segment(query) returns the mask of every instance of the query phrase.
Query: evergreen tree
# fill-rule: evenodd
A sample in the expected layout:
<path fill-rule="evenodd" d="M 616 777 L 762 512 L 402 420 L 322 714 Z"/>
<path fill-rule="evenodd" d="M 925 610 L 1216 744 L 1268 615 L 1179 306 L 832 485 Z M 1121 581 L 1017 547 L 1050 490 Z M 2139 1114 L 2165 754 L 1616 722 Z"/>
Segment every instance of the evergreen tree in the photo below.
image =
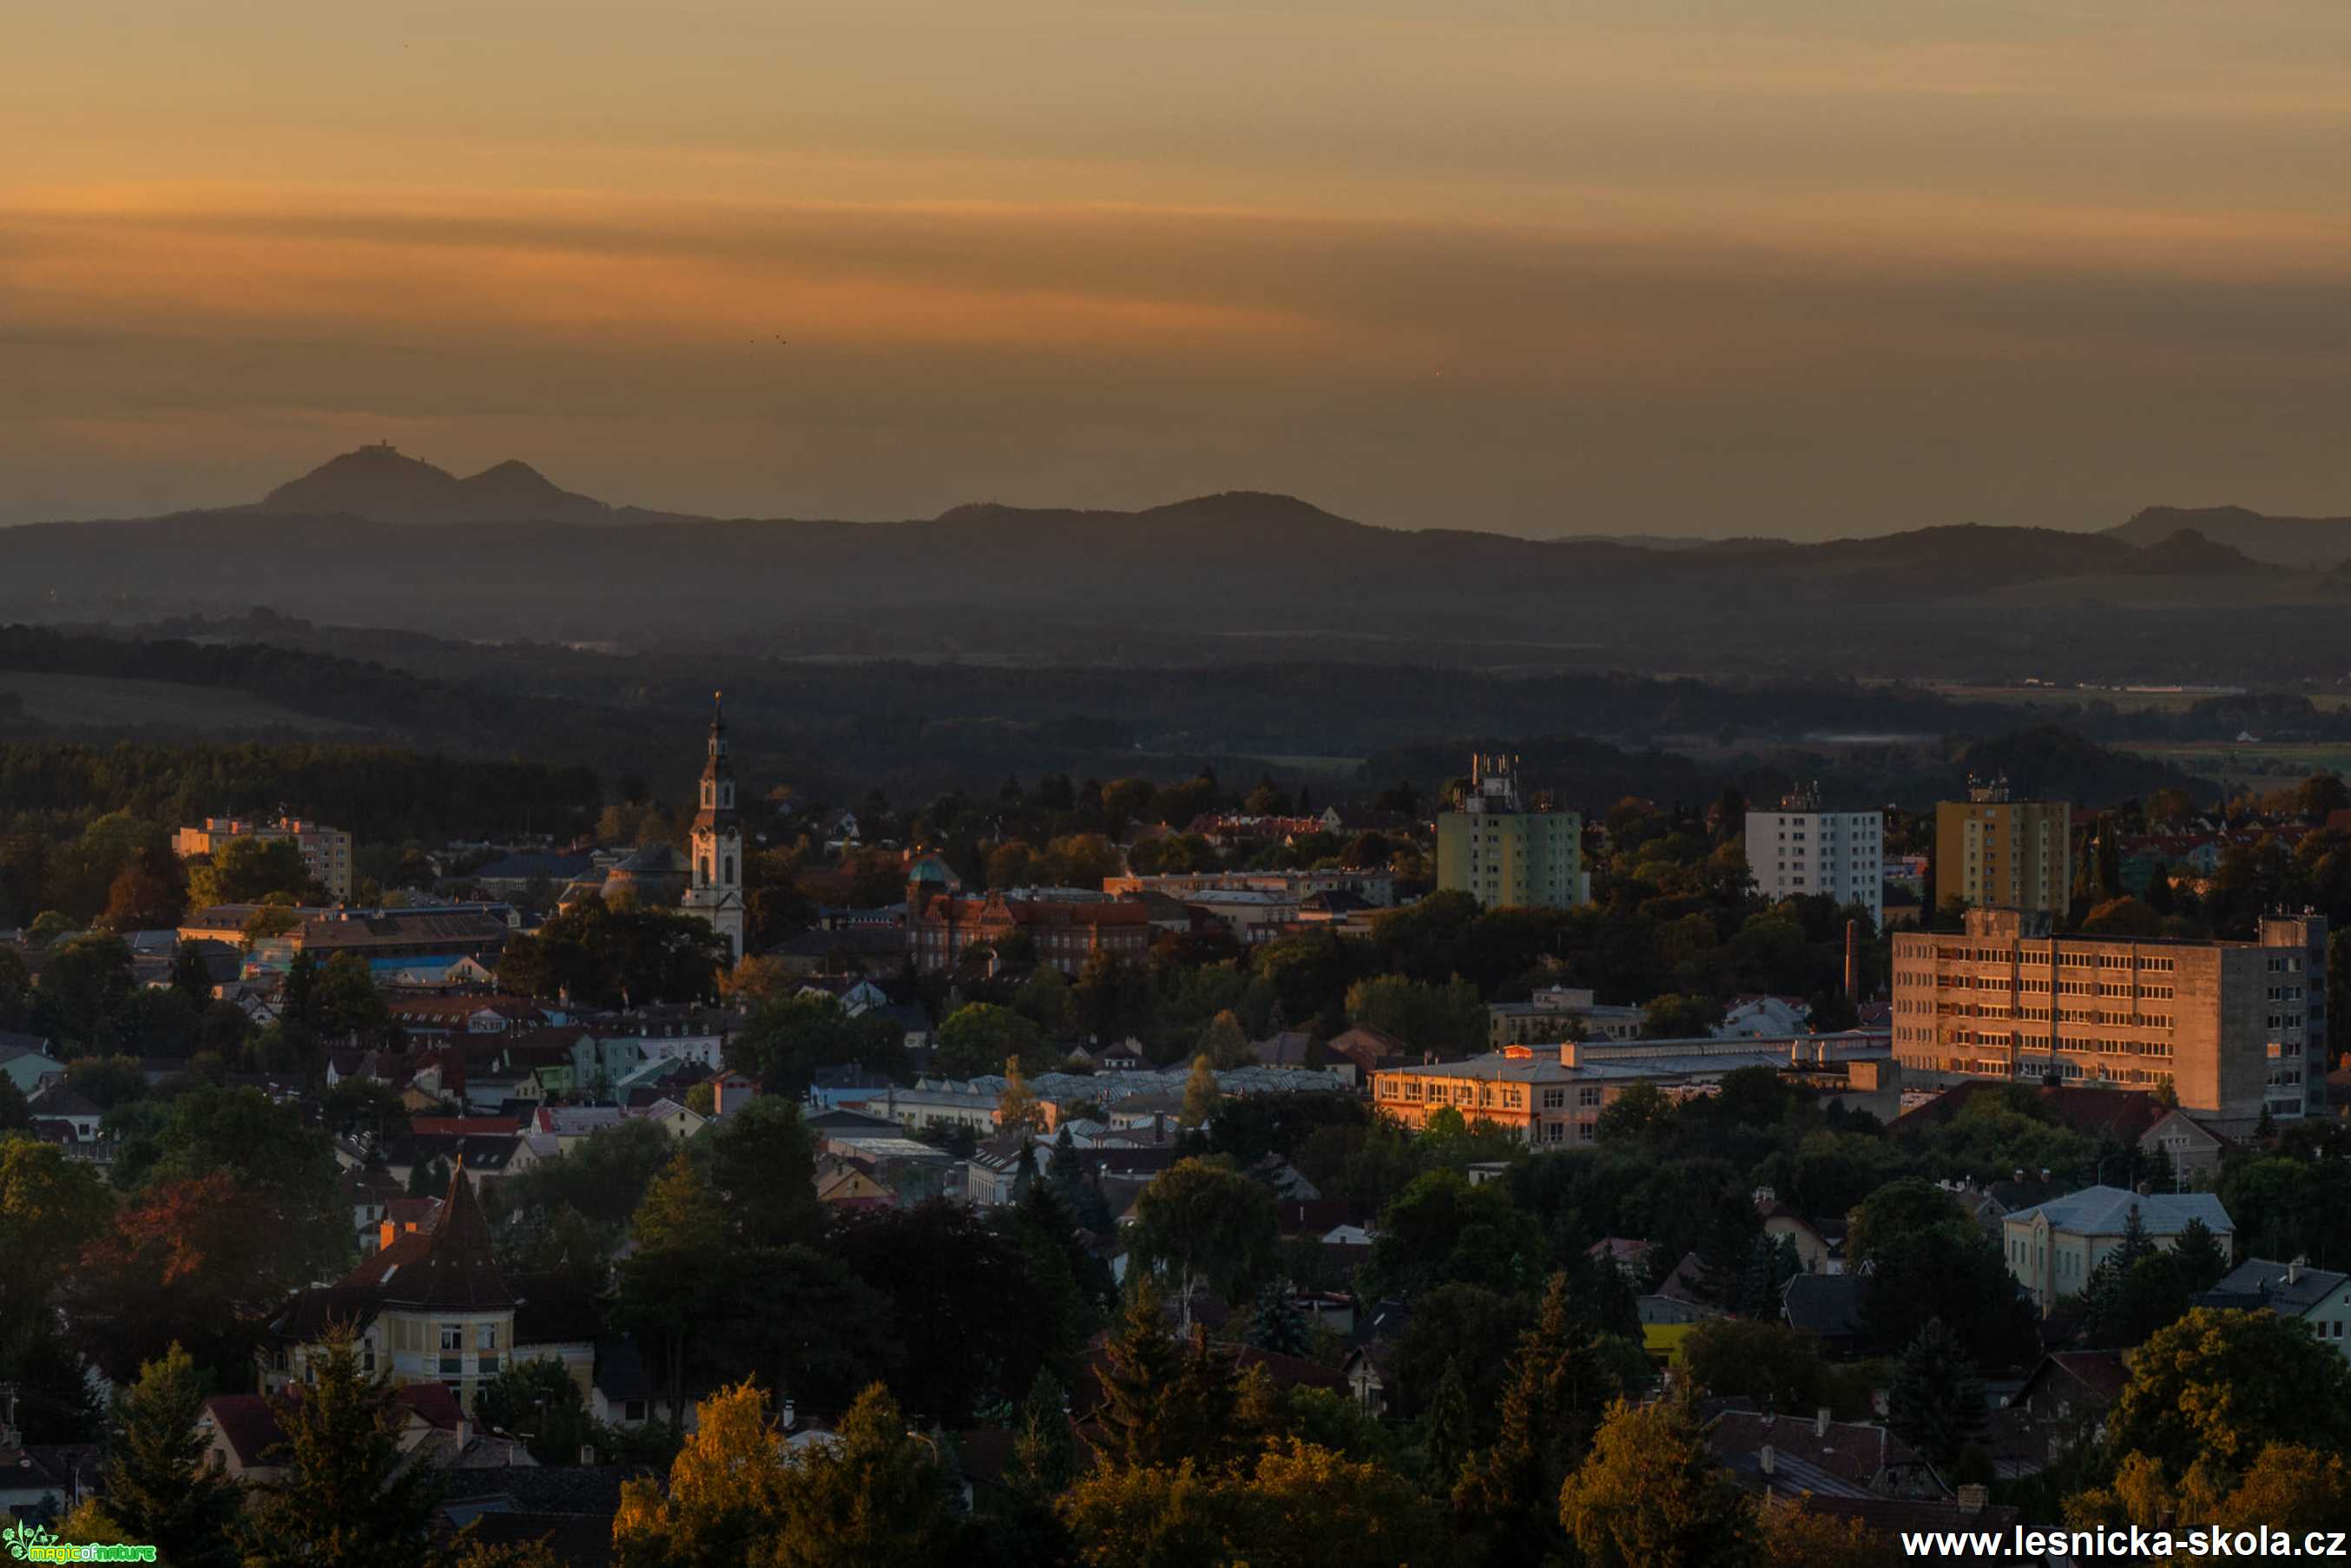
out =
<path fill-rule="evenodd" d="M 1061 1493 L 1075 1478 L 1078 1467 L 1074 1437 L 1068 1415 L 1063 1387 L 1048 1368 L 1039 1370 L 1016 1419 L 1011 1454 L 1006 1475 L 1007 1485 L 1023 1498 L 1042 1502 Z"/>
<path fill-rule="evenodd" d="M 1182 1374 L 1183 1348 L 1165 1322 L 1161 1294 L 1148 1275 L 1138 1281 L 1129 1301 L 1126 1317 L 1104 1344 L 1105 1365 L 1102 1376 L 1102 1403 L 1096 1415 L 1103 1437 L 1096 1446 L 1104 1459 L 1113 1466 L 1132 1468 L 1173 1462 L 1170 1454 L 1175 1445 L 1165 1431 L 1165 1406 Z"/>
<path fill-rule="evenodd" d="M 1980 1433 L 1987 1420 L 1983 1384 L 1959 1342 L 1938 1317 L 1927 1322 L 1896 1361 L 1888 1393 L 1889 1426 L 1936 1466 L 1947 1469 L 1957 1461 L 1962 1449 Z"/>
<path fill-rule="evenodd" d="M 2126 1272 L 2140 1260 L 2152 1254 L 2156 1249 L 2146 1229 L 2138 1203 L 2133 1202 L 2127 1210 L 2123 1236 L 2116 1249 L 2109 1256 L 2116 1258 L 2120 1270 Z"/>
<path fill-rule="evenodd" d="M 175 1342 L 162 1360 L 144 1364 L 138 1381 L 120 1403 L 117 1428 L 108 1448 L 102 1479 L 107 1513 L 124 1531 L 116 1540 L 155 1545 L 162 1561 L 187 1568 L 231 1568 L 239 1559 L 230 1531 L 242 1501 L 238 1483 L 206 1463 L 207 1440 L 196 1428 L 206 1393 L 191 1356 Z"/>
<path fill-rule="evenodd" d="M 1462 1376 L 1458 1357 L 1448 1356 L 1442 1375 L 1431 1396 L 1425 1416 L 1424 1470 L 1426 1490 L 1442 1500 L 1450 1497 L 1471 1452 L 1474 1430 L 1467 1385 Z"/>
<path fill-rule="evenodd" d="M 1077 1191 L 1084 1183 L 1084 1169 L 1074 1145 L 1073 1136 L 1066 1121 L 1058 1128 L 1046 1167 L 1047 1179 L 1064 1200 L 1074 1208 L 1077 1204 Z"/>
<path fill-rule="evenodd" d="M 1502 1396 L 1497 1438 L 1465 1465 L 1452 1496 L 1458 1520 L 1486 1537 L 1494 1561 L 1536 1563 L 1547 1557 L 1558 1542 L 1557 1500 L 1561 1485 L 1587 1439 L 1593 1416 L 1621 1392 L 1596 1355 L 1589 1325 L 1577 1320 L 1563 1272 L 1552 1275 L 1537 1321 L 1522 1333 Z"/>
<path fill-rule="evenodd" d="M 398 1437 L 403 1417 L 386 1382 L 361 1375 L 351 1333 L 338 1328 L 310 1354 L 310 1380 L 278 1401 L 277 1414 L 287 1442 L 274 1458 L 285 1468 L 282 1479 L 255 1488 L 240 1519 L 244 1568 L 303 1568 L 326 1562 L 356 1568 L 422 1568 L 434 1557 L 428 1529 L 434 1500 L 429 1469 L 404 1465 Z"/>
<path fill-rule="evenodd" d="M 186 996 L 200 1009 L 212 999 L 212 980 L 201 949 L 192 941 L 183 940 L 176 947 L 169 973 L 168 986 Z"/>
<path fill-rule="evenodd" d="M 1304 1357 L 1311 1354 L 1312 1343 L 1310 1325 L 1296 1302 L 1287 1281 L 1272 1281 L 1259 1291 L 1246 1342 L 1257 1349 L 1295 1357 Z"/>
<path fill-rule="evenodd" d="M 407 1196 L 418 1198 L 439 1198 L 446 1193 L 451 1178 L 451 1173 L 445 1161 L 435 1158 L 429 1161 L 420 1160 L 413 1166 L 407 1186 Z"/>
<path fill-rule="evenodd" d="M 2176 1238 L 2170 1255 L 2179 1269 L 2183 1283 L 2190 1293 L 2212 1289 L 2231 1269 L 2228 1247 L 2198 1218 L 2188 1220 Z"/>
<path fill-rule="evenodd" d="M 1096 1450 L 1114 1468 L 1172 1467 L 1189 1460 L 1207 1465 L 1229 1456 L 1236 1444 L 1237 1381 L 1230 1354 L 1208 1345 L 1199 1329 L 1179 1337 L 1165 1323 L 1162 1298 L 1147 1278 L 1137 1284 L 1123 1325 L 1106 1343 L 1102 1385 L 1103 1402 L 1095 1416 L 1103 1434 Z"/>

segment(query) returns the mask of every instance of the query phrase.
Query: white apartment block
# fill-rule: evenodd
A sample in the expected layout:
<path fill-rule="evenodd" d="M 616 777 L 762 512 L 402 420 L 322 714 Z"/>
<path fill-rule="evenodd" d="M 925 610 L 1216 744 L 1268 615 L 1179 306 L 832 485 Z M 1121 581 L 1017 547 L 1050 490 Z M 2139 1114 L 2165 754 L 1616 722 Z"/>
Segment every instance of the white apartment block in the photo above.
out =
<path fill-rule="evenodd" d="M 1762 897 L 1771 900 L 1826 894 L 1842 905 L 1859 904 L 1868 911 L 1873 925 L 1883 925 L 1883 817 L 1880 811 L 1825 811 L 1819 809 L 1817 793 L 1802 791 L 1786 797 L 1776 810 L 1750 810 L 1745 820 L 1745 849 L 1750 873 Z"/>

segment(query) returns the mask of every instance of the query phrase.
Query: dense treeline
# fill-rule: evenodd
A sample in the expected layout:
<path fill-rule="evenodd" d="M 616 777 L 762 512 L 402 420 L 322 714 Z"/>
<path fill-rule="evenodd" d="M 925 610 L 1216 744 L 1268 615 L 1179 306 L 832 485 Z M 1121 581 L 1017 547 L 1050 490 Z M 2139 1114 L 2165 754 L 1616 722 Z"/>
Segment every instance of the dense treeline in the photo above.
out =
<path fill-rule="evenodd" d="M 275 813 L 282 806 L 379 842 L 413 839 L 431 841 L 531 831 L 566 836 L 591 827 L 603 793 L 598 777 L 587 768 L 519 760 L 498 761 L 421 753 L 390 747 L 325 744 L 123 744 L 114 746 L 0 744 L 0 805 L 12 813 L 78 822 L 117 811 L 171 825 L 193 822 L 207 815 Z"/>

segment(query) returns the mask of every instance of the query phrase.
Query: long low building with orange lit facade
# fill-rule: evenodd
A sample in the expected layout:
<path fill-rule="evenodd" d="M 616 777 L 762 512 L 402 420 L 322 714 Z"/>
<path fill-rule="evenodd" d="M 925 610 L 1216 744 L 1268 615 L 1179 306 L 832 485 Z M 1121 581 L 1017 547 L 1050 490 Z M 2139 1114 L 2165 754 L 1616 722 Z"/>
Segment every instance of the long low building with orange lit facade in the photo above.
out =
<path fill-rule="evenodd" d="M 1373 1096 L 1376 1111 L 1417 1128 L 1435 1112 L 1450 1106 L 1468 1122 L 1488 1121 L 1538 1147 L 1591 1144 L 1601 1111 L 1636 1083 L 1651 1083 L 1674 1098 L 1709 1094 L 1729 1072 L 1750 1068 L 1775 1069 L 1830 1098 L 1889 1118 L 1899 1111 L 1900 1082 L 1887 1030 L 1876 1030 L 1783 1039 L 1602 1040 L 1544 1046 L 1514 1045 L 1466 1060 L 1403 1066 L 1374 1071 Z"/>

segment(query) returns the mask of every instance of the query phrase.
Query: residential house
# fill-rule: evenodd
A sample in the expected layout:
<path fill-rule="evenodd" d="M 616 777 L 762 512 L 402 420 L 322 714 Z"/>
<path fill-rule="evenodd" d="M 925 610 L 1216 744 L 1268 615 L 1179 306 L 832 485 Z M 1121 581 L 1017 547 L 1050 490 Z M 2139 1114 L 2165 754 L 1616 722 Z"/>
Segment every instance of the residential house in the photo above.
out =
<path fill-rule="evenodd" d="M 2347 1358 L 2351 1356 L 2351 1274 L 2315 1269 L 2300 1260 L 2285 1263 L 2254 1258 L 2240 1264 L 2211 1290 L 2197 1297 L 2197 1305 L 2269 1311 L 2305 1323 L 2314 1336 Z"/>
<path fill-rule="evenodd" d="M 1746 1488 L 1781 1497 L 1830 1497 L 1931 1500 L 1948 1499 L 1951 1493 L 1924 1458 L 1907 1443 L 1881 1425 L 1834 1421 L 1825 1407 L 1811 1416 L 1727 1410 L 1708 1423 L 1705 1436 L 1709 1455 Z"/>
<path fill-rule="evenodd" d="M 52 1079 L 62 1080 L 66 1065 L 49 1054 L 49 1042 L 46 1039 L 27 1034 L 0 1031 L 0 1075 L 5 1075 L 28 1098 Z"/>
<path fill-rule="evenodd" d="M 99 1490 L 102 1450 L 94 1445 L 19 1445 L 11 1440 L 12 1435 L 0 1430 L 0 1520 L 54 1521 L 63 1518 Z"/>
<path fill-rule="evenodd" d="M 1628 1281 L 1637 1286 L 1646 1281 L 1656 1244 L 1645 1239 L 1608 1237 L 1595 1242 L 1586 1249 L 1586 1258 L 1596 1259 L 1606 1258 Z"/>
<path fill-rule="evenodd" d="M 1782 1317 L 1792 1327 L 1811 1334 L 1820 1341 L 1824 1355 L 1847 1356 L 1860 1354 L 1868 1344 L 1863 1319 L 1870 1279 L 1866 1274 L 1806 1274 L 1792 1276 L 1782 1290 Z"/>
<path fill-rule="evenodd" d="M 830 1154 L 820 1155 L 814 1165 L 814 1186 L 819 1203 L 848 1209 L 893 1207 L 893 1194 L 875 1176 L 871 1162 Z"/>
<path fill-rule="evenodd" d="M 602 1318 L 594 1296 L 575 1274 L 517 1275 L 510 1282 L 516 1297 L 512 1344 L 513 1363 L 519 1364 L 540 1360 L 556 1362 L 569 1375 L 585 1397 L 592 1391 L 597 1343 L 602 1331 Z"/>
<path fill-rule="evenodd" d="M 2100 1186 L 2008 1215 L 2002 1222 L 2003 1248 L 2011 1276 L 2029 1292 L 2045 1317 L 2060 1298 L 2083 1291 L 2100 1260 L 2119 1246 L 2134 1218 L 2148 1240 L 2159 1249 L 2168 1250 L 2189 1220 L 2200 1221 L 2227 1249 L 2233 1239 L 2234 1224 L 2216 1196 L 2210 1194 L 2154 1194 Z"/>
<path fill-rule="evenodd" d="M 511 1363 L 517 1297 L 496 1267 L 488 1229 L 467 1170 L 461 1165 L 453 1175 L 444 1210 L 432 1228 L 399 1234 L 332 1286 L 306 1289 L 271 1320 L 261 1358 L 263 1389 L 272 1394 L 308 1380 L 308 1364 L 331 1325 L 348 1326 L 357 1336 L 363 1372 L 381 1372 L 397 1385 L 436 1384 L 468 1409 L 480 1387 Z"/>
<path fill-rule="evenodd" d="M 214 1396 L 204 1403 L 196 1431 L 206 1439 L 208 1461 L 228 1476 L 252 1485 L 283 1479 L 286 1438 L 281 1418 L 280 1402 L 301 1398 L 299 1385 L 268 1393 Z M 423 1455 L 429 1442 L 438 1435 L 459 1446 L 470 1440 L 474 1431 L 454 1396 L 438 1382 L 405 1385 L 394 1391 L 395 1440 L 402 1455 Z"/>
<path fill-rule="evenodd" d="M 1764 1234 L 1774 1239 L 1787 1237 L 1793 1242 L 1799 1260 L 1807 1273 L 1837 1274 L 1844 1270 L 1841 1246 L 1833 1247 L 1821 1229 L 1776 1197 L 1771 1187 L 1761 1187 L 1755 1191 L 1754 1199 Z"/>
<path fill-rule="evenodd" d="M 965 1164 L 967 1200 L 978 1207 L 994 1207 L 1011 1203 L 1017 1197 L 1024 1164 L 1032 1175 L 1044 1156 L 1034 1150 L 1031 1135 L 1022 1131 L 998 1135 L 979 1145 Z"/>
<path fill-rule="evenodd" d="M 2051 1433 L 2053 1443 L 2064 1446 L 2094 1434 L 2121 1393 L 2128 1378 L 2123 1352 L 2113 1350 L 2055 1351 L 2043 1356 L 2011 1402 L 2028 1411 L 2036 1425 Z"/>
<path fill-rule="evenodd" d="M 2196 1120 L 2181 1110 L 2169 1110 L 2139 1137 L 2138 1147 L 2149 1155 L 2160 1153 L 2169 1160 L 2179 1189 L 2210 1191 L 2216 1186 L 2223 1155 L 2238 1146 L 2237 1142 Z"/>

